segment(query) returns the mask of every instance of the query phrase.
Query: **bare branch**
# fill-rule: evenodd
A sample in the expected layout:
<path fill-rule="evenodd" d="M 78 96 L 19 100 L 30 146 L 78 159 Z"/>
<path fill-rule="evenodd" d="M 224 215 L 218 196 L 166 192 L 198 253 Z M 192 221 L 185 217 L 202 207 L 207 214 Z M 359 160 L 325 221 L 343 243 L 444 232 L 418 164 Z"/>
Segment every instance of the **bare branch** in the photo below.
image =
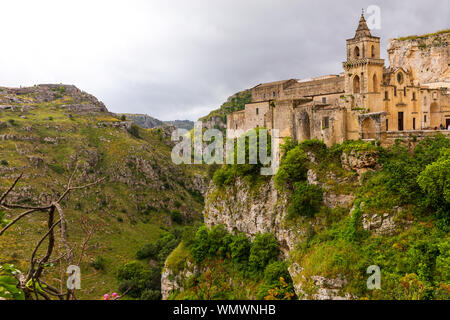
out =
<path fill-rule="evenodd" d="M 9 228 L 17 222 L 17 221 L 31 213 L 38 211 L 37 209 L 31 209 L 21 214 L 14 219 L 9 223 L 1 230 L 0 231 L 0 236 Z"/>
<path fill-rule="evenodd" d="M 2 195 L 0 198 L 0 203 L 4 202 L 3 201 L 7 196 L 14 188 L 19 181 L 23 176 L 23 173 L 21 173 L 16 179 L 9 189 L 4 193 Z"/>
<path fill-rule="evenodd" d="M 36 254 L 38 249 L 46 238 L 51 234 L 53 229 L 62 221 L 60 220 L 59 220 L 53 224 L 49 229 L 47 232 L 40 240 L 33 251 L 33 252 L 30 259 L 30 264 L 31 266 L 27 277 L 27 281 L 32 278 L 34 269 L 34 265 L 35 261 L 34 258 Z"/>
<path fill-rule="evenodd" d="M 72 187 L 68 186 L 68 187 L 65 191 L 56 202 L 56 203 L 60 203 L 67 195 L 70 192 L 74 190 L 78 190 L 90 187 L 99 183 L 105 180 L 105 177 L 102 178 L 97 180 L 93 182 L 82 186 Z"/>
<path fill-rule="evenodd" d="M 59 203 L 54 202 L 56 203 L 53 203 L 53 207 L 57 210 L 60 216 L 61 226 L 60 228 L 61 232 L 61 239 L 66 249 L 67 253 L 67 258 L 69 262 L 69 264 L 72 264 L 73 260 L 73 253 L 68 243 L 66 232 L 66 220 L 64 212 L 59 204 Z"/>

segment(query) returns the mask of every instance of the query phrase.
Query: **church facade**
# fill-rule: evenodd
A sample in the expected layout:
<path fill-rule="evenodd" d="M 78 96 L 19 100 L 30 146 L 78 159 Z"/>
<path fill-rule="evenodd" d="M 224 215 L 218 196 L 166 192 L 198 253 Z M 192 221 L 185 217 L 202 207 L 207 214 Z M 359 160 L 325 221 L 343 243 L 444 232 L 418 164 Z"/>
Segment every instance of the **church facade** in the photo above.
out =
<path fill-rule="evenodd" d="M 380 56 L 380 38 L 372 35 L 362 14 L 355 35 L 346 41 L 347 56 L 343 66 L 344 72 L 339 75 L 331 75 L 304 81 L 293 79 L 261 84 L 251 89 L 252 103 L 246 104 L 245 109 L 227 115 L 227 134 L 229 138 L 236 138 L 239 132 L 261 127 L 279 130 L 280 139 L 289 137 L 298 142 L 309 139 L 318 139 L 330 145 L 348 140 L 378 140 L 384 145 L 392 143 L 397 139 L 414 135 L 419 138 L 434 134 L 439 130 L 449 136 L 450 118 L 450 83 L 446 82 L 420 84 L 410 71 L 402 68 L 385 68 L 385 62 Z"/>

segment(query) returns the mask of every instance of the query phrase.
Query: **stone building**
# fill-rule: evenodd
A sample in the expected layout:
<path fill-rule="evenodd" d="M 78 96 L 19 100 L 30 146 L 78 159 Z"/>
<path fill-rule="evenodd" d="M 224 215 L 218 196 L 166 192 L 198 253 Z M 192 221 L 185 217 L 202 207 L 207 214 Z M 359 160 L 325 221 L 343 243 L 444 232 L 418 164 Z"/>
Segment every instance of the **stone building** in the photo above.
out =
<path fill-rule="evenodd" d="M 237 130 L 244 131 L 259 127 L 279 130 L 280 138 L 290 137 L 296 141 L 311 139 L 319 139 L 330 145 L 348 140 L 380 140 L 382 144 L 390 144 L 397 138 L 412 136 L 421 137 L 433 134 L 443 126 L 447 129 L 450 125 L 450 79 L 422 84 L 410 66 L 395 66 L 385 67 L 385 61 L 380 56 L 380 38 L 372 35 L 366 23 L 362 14 L 354 37 L 346 41 L 347 55 L 343 66 L 344 72 L 338 75 L 332 75 L 301 81 L 294 79 L 261 84 L 251 89 L 253 102 L 246 104 L 245 109 L 227 115 L 228 138 L 236 138 Z M 444 49 L 444 58 L 448 66 L 448 41 L 440 44 Z M 449 130 L 441 130 L 445 134 L 449 134 Z M 450 35 L 448 32 L 445 39 Z"/>

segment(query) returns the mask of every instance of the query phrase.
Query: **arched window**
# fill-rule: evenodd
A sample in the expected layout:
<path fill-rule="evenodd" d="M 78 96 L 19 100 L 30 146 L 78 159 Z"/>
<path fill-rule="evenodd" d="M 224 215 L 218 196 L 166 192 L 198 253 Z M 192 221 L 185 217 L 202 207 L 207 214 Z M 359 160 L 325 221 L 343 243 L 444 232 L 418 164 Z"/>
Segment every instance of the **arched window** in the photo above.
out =
<path fill-rule="evenodd" d="M 375 73 L 373 76 L 373 92 L 377 93 L 379 92 L 378 85 L 378 81 L 377 76 Z"/>
<path fill-rule="evenodd" d="M 374 58 L 375 58 L 375 48 L 373 44 L 371 47 L 371 57 Z"/>
<path fill-rule="evenodd" d="M 353 79 L 353 93 L 360 93 L 360 79 L 358 75 L 356 75 Z"/>
<path fill-rule="evenodd" d="M 354 57 L 357 59 L 359 59 L 360 55 L 360 50 L 358 46 L 356 46 L 354 50 Z"/>
<path fill-rule="evenodd" d="M 436 102 L 432 102 L 434 103 L 431 103 L 430 108 L 430 113 L 439 113 L 440 111 L 440 109 L 437 103 Z"/>

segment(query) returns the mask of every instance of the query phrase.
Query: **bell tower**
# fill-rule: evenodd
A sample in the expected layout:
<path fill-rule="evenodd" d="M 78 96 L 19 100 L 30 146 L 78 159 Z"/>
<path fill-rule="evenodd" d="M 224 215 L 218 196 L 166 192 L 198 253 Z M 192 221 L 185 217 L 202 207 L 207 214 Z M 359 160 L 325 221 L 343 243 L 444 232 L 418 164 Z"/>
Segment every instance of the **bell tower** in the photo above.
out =
<path fill-rule="evenodd" d="M 345 89 L 346 95 L 352 95 L 352 108 L 358 108 L 365 109 L 370 112 L 375 112 L 382 111 L 382 103 L 380 89 L 383 77 L 384 60 L 380 58 L 380 38 L 372 36 L 367 24 L 363 13 L 362 12 L 354 38 L 346 40 L 347 60 L 342 64 L 345 71 Z"/>

